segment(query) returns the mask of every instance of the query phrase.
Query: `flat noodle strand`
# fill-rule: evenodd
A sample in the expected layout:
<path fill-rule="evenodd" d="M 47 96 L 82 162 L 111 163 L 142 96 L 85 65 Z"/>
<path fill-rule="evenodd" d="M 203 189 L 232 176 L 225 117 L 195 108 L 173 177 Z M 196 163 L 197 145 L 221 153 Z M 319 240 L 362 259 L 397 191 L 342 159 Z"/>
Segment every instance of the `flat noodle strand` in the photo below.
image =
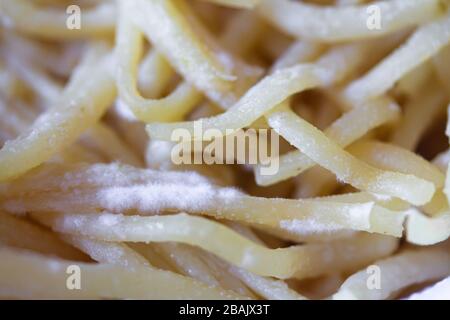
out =
<path fill-rule="evenodd" d="M 220 256 L 231 263 L 263 276 L 273 276 L 279 278 L 295 277 L 299 278 L 315 276 L 327 272 L 329 267 L 345 270 L 374 257 L 387 254 L 396 248 L 396 240 L 391 238 L 379 236 L 370 236 L 362 237 L 356 241 L 352 239 L 345 239 L 326 246 L 315 244 L 279 249 L 266 249 L 246 239 L 223 226 L 203 218 L 194 217 L 184 214 L 160 217 L 130 217 L 108 214 L 94 215 L 86 214 L 84 215 L 65 215 L 61 217 L 56 216 L 50 217 L 51 224 L 55 230 L 67 233 L 79 234 L 108 241 L 149 242 L 161 242 L 174 241 L 199 246 Z M 344 258 L 337 253 L 351 246 L 353 255 Z M 368 252 L 364 242 L 376 242 L 373 251 Z M 328 255 L 321 253 L 327 248 Z M 329 264 L 324 263 L 325 255 Z M 44 221 L 49 216 L 43 216 Z M 193 230 L 202 230 L 201 233 Z M 324 267 L 320 270 L 318 266 Z M 363 251 L 359 250 L 360 245 Z"/>

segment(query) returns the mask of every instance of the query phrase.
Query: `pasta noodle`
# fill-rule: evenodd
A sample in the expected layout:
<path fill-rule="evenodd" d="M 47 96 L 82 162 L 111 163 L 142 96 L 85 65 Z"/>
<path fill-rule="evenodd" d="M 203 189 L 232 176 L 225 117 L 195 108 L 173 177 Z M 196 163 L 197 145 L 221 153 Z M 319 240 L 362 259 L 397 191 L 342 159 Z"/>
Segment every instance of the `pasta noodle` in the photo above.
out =
<path fill-rule="evenodd" d="M 235 299 L 240 297 L 232 292 L 226 292 L 211 288 L 193 280 L 159 270 L 155 270 L 144 267 L 136 267 L 134 272 L 127 272 L 126 268 L 109 264 L 86 264 L 78 263 L 85 277 L 86 286 L 80 290 L 69 290 L 64 286 L 58 284 L 66 282 L 66 275 L 65 271 L 72 263 L 55 259 L 43 257 L 33 254 L 19 253 L 2 247 L 0 255 L 3 262 L 0 267 L 1 280 L 0 281 L 2 289 L 0 295 L 5 296 L 17 295 L 22 297 L 49 298 L 57 296 L 63 298 L 133 298 L 138 299 L 191 298 Z M 140 289 L 128 286 L 127 283 L 141 283 Z M 32 281 L 35 281 L 32 289 L 26 284 Z M 111 282 L 112 273 L 115 280 Z M 48 268 L 50 264 L 52 268 Z"/>
<path fill-rule="evenodd" d="M 396 197 L 410 202 L 416 205 L 424 204 L 430 200 L 435 190 L 434 186 L 428 181 L 418 178 L 413 175 L 405 175 L 395 172 L 381 171 L 362 162 L 351 155 L 340 149 L 336 143 L 328 139 L 325 135 L 302 119 L 295 115 L 292 111 L 287 110 L 285 111 L 275 111 L 269 117 L 269 124 L 281 135 L 286 138 L 299 149 L 326 168 L 335 173 L 338 179 L 351 184 L 360 189 Z M 332 162 L 327 161 L 329 159 L 336 160 Z M 396 187 L 390 190 L 390 186 Z"/>
<path fill-rule="evenodd" d="M 252 88 L 232 107 L 225 113 L 202 121 L 203 130 L 214 129 L 220 130 L 224 136 L 226 129 L 235 131 L 249 125 L 260 117 L 271 108 L 278 104 L 291 95 L 300 91 L 315 87 L 321 83 L 326 82 L 329 76 L 325 69 L 320 69 L 313 66 L 300 65 L 279 71 L 265 78 Z M 159 124 L 155 123 L 148 126 L 147 130 L 151 138 L 159 140 L 170 140 L 172 131 L 178 128 L 183 128 L 187 129 L 195 141 L 203 138 L 196 136 L 194 129 L 196 122 L 189 123 Z M 274 92 L 268 89 L 276 86 L 280 89 Z M 265 104 L 257 104 L 258 99 L 262 99 Z M 261 98 L 264 93 L 265 97 Z"/>
<path fill-rule="evenodd" d="M 91 66 L 99 61 L 93 57 L 80 68 L 73 78 L 72 87 L 68 86 L 65 90 L 65 96 L 55 102 L 55 106 L 39 117 L 29 131 L 12 141 L 8 141 L 0 151 L 0 180 L 3 181 L 15 177 L 49 159 L 52 154 L 62 149 L 68 142 L 76 139 L 83 129 L 89 127 L 89 122 L 94 123 L 102 114 L 111 102 L 114 91 L 113 81 L 109 71 L 104 69 L 108 67 L 108 59 L 104 57 L 98 66 L 99 70 L 94 73 L 96 77 L 91 77 Z M 84 85 L 81 90 L 82 94 L 77 97 L 75 91 L 80 84 Z M 60 109 L 67 110 L 63 113 Z M 86 91 L 91 94 L 86 95 Z"/>
<path fill-rule="evenodd" d="M 398 116 L 398 107 L 393 103 L 388 100 L 381 99 L 381 100 L 368 103 L 345 114 L 341 118 L 337 120 L 324 131 L 327 136 L 340 145 L 344 147 L 349 145 L 358 138 L 361 137 L 371 129 L 390 120 L 395 120 Z M 255 171 L 256 181 L 261 185 L 268 185 L 301 173 L 314 165 L 314 161 L 298 151 L 293 151 L 280 157 L 280 169 L 275 175 L 261 175 L 259 166 Z"/>
<path fill-rule="evenodd" d="M 4 200 L 1 205 L 6 210 L 17 214 L 24 210 L 61 211 L 67 204 L 74 210 L 81 212 L 91 207 L 99 208 L 117 213 L 138 211 L 142 214 L 153 214 L 166 211 L 172 212 L 183 211 L 210 215 L 220 218 L 270 226 L 277 226 L 291 219 L 303 221 L 307 224 L 320 225 L 324 228 L 349 228 L 399 236 L 402 232 L 403 215 L 402 211 L 393 212 L 375 204 L 374 199 L 363 199 L 359 202 L 324 201 L 308 200 L 269 199 L 244 195 L 232 188 L 219 188 L 204 180 L 186 173 L 161 174 L 157 172 L 139 170 L 125 167 L 121 170 L 116 170 L 117 166 L 99 166 L 64 172 L 61 180 L 45 181 L 39 172 L 29 180 L 19 181 L 19 186 L 5 185 L 2 194 Z M 178 196 L 178 201 L 169 201 L 175 192 Z M 62 171 L 56 166 L 54 170 L 44 170 L 44 175 L 50 171 Z M 184 187 L 176 184 L 179 179 L 184 180 Z M 269 212 L 263 209 L 268 207 L 272 208 Z M 75 197 L 72 190 L 78 190 Z M 154 198 L 148 196 L 156 193 Z M 15 190 L 21 190 L 17 194 Z"/>
<path fill-rule="evenodd" d="M 54 39 L 77 38 L 88 36 L 96 36 L 112 32 L 115 22 L 115 7 L 111 2 L 107 2 L 84 14 L 82 22 L 83 28 L 77 29 L 72 29 L 66 28 L 67 17 L 63 11 L 59 12 L 55 10 L 41 10 L 30 2 L 25 0 L 19 0 L 14 2 L 14 4 L 7 0 L 2 0 L 0 3 L 2 24 L 8 27 L 16 28 L 21 31 L 41 37 Z"/>
<path fill-rule="evenodd" d="M 271 250 L 260 247 L 241 237 L 228 231 L 222 226 L 203 219 L 181 214 L 164 217 L 127 217 L 104 214 L 97 216 L 88 215 L 65 215 L 62 221 L 56 217 L 51 223 L 56 230 L 67 233 L 79 233 L 86 236 L 109 241 L 147 242 L 154 241 L 158 242 L 171 241 L 182 242 L 202 247 L 217 254 L 232 263 L 261 275 L 281 278 L 296 277 L 309 277 L 317 275 L 321 272 L 327 272 L 326 268 L 322 270 L 310 267 L 309 264 L 302 264 L 301 261 L 312 261 L 324 259 L 332 259 L 332 267 L 345 269 L 351 260 L 350 266 L 360 259 L 364 262 L 380 255 L 389 254 L 395 247 L 396 241 L 388 238 L 386 241 L 374 239 L 375 243 L 374 248 L 379 248 L 379 251 L 368 252 L 365 241 L 370 242 L 372 238 L 352 240 L 342 240 L 342 243 L 336 242 L 333 247 L 327 247 L 328 255 L 322 255 L 325 248 L 318 245 Z M 354 255 L 345 257 L 339 256 L 340 250 L 351 250 Z M 90 229 L 90 219 L 94 219 L 96 227 Z M 67 229 L 66 225 L 77 226 L 77 229 Z M 279 261 L 279 264 L 272 264 L 268 261 Z M 210 240 L 213 233 L 215 241 Z M 358 251 L 359 245 L 364 250 Z M 158 230 L 165 230 L 159 234 Z M 191 230 L 203 230 L 200 232 Z M 346 249 L 349 245 L 352 249 Z M 325 266 L 325 262 L 319 264 Z"/>
<path fill-rule="evenodd" d="M 449 271 L 449 256 L 448 251 L 443 248 L 435 248 L 431 249 L 423 249 L 406 251 L 390 258 L 381 261 L 376 264 L 386 276 L 381 281 L 380 290 L 371 290 L 367 287 L 366 282 L 367 275 L 365 271 L 354 274 L 343 283 L 339 291 L 333 297 L 337 299 L 384 299 L 388 298 L 397 291 L 410 285 L 428 280 L 432 280 L 447 275 Z M 425 268 L 426 272 L 419 267 L 430 264 L 434 266 L 431 268 Z"/>
<path fill-rule="evenodd" d="M 344 299 L 439 299 L 448 297 L 450 218 L 450 111 L 444 112 L 450 101 L 450 0 L 133 0 L 83 0 L 75 4 L 59 0 L 0 0 L 0 299 L 269 299 L 273 300 Z"/>
<path fill-rule="evenodd" d="M 407 238 L 409 242 L 414 243 L 421 245 L 429 245 L 437 243 L 446 240 L 450 236 L 449 232 L 450 214 L 447 212 L 443 212 L 438 215 L 431 218 L 425 216 L 419 212 L 413 210 L 408 214 L 407 227 L 408 232 L 407 234 Z"/>
<path fill-rule="evenodd" d="M 412 25 L 422 23 L 437 16 L 444 11 L 439 1 L 426 1 L 414 0 L 406 2 L 400 0 L 388 1 L 381 1 L 365 6 L 321 7 L 284 0 L 263 0 L 260 9 L 261 15 L 294 37 L 303 37 L 319 41 L 328 41 L 333 42 L 378 36 L 384 33 L 391 32 Z M 384 17 L 381 28 L 372 29 L 368 27 L 368 19 L 371 13 L 370 6 L 376 7 L 380 16 Z M 338 20 L 339 24 L 332 22 Z"/>
<path fill-rule="evenodd" d="M 435 54 L 447 44 L 450 40 L 450 14 L 439 20 L 423 26 L 414 33 L 403 46 L 390 55 L 366 75 L 362 78 L 355 81 L 348 86 L 345 91 L 345 95 L 352 101 L 361 101 L 373 98 L 385 92 L 398 80 L 404 75 L 415 68 Z"/>
<path fill-rule="evenodd" d="M 128 74 L 129 70 L 137 70 L 137 62 L 142 45 L 139 32 L 127 16 L 124 17 L 120 16 L 118 26 L 116 51 L 118 60 L 122 64 L 118 65 L 117 81 L 119 85 L 119 93 L 125 103 L 133 108 L 134 114 L 140 119 L 144 121 L 154 121 L 158 120 L 163 121 L 168 120 L 175 115 L 180 118 L 191 110 L 195 105 L 199 103 L 202 96 L 195 88 L 188 84 L 181 84 L 169 97 L 157 101 L 151 100 L 147 101 L 137 93 L 136 83 L 133 86 L 133 74 Z M 126 8 L 120 12 L 126 12 Z"/>

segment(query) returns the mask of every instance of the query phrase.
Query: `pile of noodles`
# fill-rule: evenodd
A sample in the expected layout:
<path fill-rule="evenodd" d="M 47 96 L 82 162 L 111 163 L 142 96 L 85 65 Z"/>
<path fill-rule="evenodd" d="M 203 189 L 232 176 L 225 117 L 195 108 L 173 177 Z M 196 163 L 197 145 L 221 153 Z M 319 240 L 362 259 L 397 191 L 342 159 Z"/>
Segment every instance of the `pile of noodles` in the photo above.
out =
<path fill-rule="evenodd" d="M 84 0 L 70 10 L 71 0 L 0 0 L 0 298 L 272 299 L 336 299 L 449 298 L 450 254 L 450 176 L 447 169 L 450 155 L 446 109 L 450 102 L 450 0 L 393 0 L 389 1 L 333 0 L 297 1 L 279 0 Z M 265 176 L 263 164 L 174 164 L 170 155 L 175 143 L 170 139 L 175 129 L 185 129 L 196 143 L 206 139 L 193 129 L 200 118 L 204 129 L 216 129 L 222 138 L 240 130 L 265 128 L 280 138 L 279 171 Z M 81 286 L 72 288 L 66 284 L 74 265 L 80 270 Z M 70 25 L 79 17 L 79 27 Z"/>

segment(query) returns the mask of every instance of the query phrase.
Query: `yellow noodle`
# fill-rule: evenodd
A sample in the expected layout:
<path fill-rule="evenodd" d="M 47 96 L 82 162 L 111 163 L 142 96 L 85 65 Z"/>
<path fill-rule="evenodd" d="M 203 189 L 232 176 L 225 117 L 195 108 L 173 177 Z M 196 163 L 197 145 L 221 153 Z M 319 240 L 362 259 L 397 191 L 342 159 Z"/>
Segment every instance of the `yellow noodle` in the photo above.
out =
<path fill-rule="evenodd" d="M 278 226 L 291 220 L 298 221 L 307 225 L 316 225 L 325 228 L 344 228 L 401 236 L 404 215 L 399 211 L 392 211 L 376 205 L 372 199 L 359 202 L 337 201 L 314 199 L 295 200 L 289 199 L 270 199 L 245 195 L 232 188 L 221 188 L 213 185 L 203 178 L 188 173 L 174 172 L 170 174 L 149 170 L 140 170 L 125 166 L 109 165 L 97 165 L 68 171 L 65 166 L 56 166 L 41 169 L 34 175 L 2 186 L 2 199 L 0 206 L 4 209 L 14 212 L 33 211 L 52 211 L 63 212 L 68 205 L 72 210 L 80 212 L 97 208 L 119 213 L 137 211 L 141 214 L 153 214 L 166 211 L 186 211 L 190 213 L 199 213 L 229 220 L 234 220 L 267 226 Z M 41 179 L 52 172 L 54 176 L 49 180 Z M 179 201 L 169 201 L 175 194 Z M 57 178 L 58 171 L 64 175 Z M 177 185 L 181 178 L 183 186 Z"/>
<path fill-rule="evenodd" d="M 65 147 L 74 140 L 91 124 L 98 120 L 112 101 L 115 89 L 109 68 L 110 61 L 107 57 L 99 60 L 95 59 L 83 66 L 76 72 L 72 82 L 65 90 L 61 98 L 56 101 L 55 105 L 37 119 L 31 128 L 13 141 L 8 141 L 0 151 L 0 181 L 13 178 L 40 164 Z"/>
<path fill-rule="evenodd" d="M 45 38 L 56 39 L 95 37 L 111 34 L 114 28 L 116 11 L 113 3 L 107 2 L 100 4 L 96 7 L 81 14 L 81 28 L 77 29 L 69 29 L 66 25 L 68 17 L 64 11 L 51 10 L 47 10 L 38 7 L 29 1 L 23 0 L 19 0 L 12 2 L 8 0 L 0 0 L 0 21 L 6 28 L 10 27 L 32 35 Z"/>
<path fill-rule="evenodd" d="M 400 0 L 378 1 L 366 6 L 323 7 L 286 0 L 263 0 L 258 9 L 262 16 L 284 31 L 296 37 L 311 39 L 316 41 L 333 42 L 380 36 L 413 25 L 418 25 L 437 17 L 446 10 L 438 0 L 412 0 L 406 1 Z M 375 6 L 380 18 L 380 28 L 369 28 L 368 22 L 374 14 L 369 6 Z"/>
<path fill-rule="evenodd" d="M 360 108 L 356 108 L 346 113 L 327 128 L 324 132 L 328 138 L 332 140 L 341 146 L 346 147 L 372 129 L 380 125 L 398 118 L 399 114 L 399 110 L 395 103 L 386 98 L 385 98 L 363 104 Z M 278 172 L 272 175 L 262 175 L 260 166 L 255 167 L 255 178 L 258 184 L 263 185 L 269 185 L 283 180 L 299 174 L 315 165 L 314 161 L 309 158 L 304 154 L 297 150 L 279 157 L 279 168 Z"/>
<path fill-rule="evenodd" d="M 123 5 L 132 20 L 145 34 L 159 51 L 164 54 L 174 67 L 190 82 L 198 88 L 205 91 L 207 95 L 217 96 L 219 92 L 224 92 L 232 87 L 232 82 L 236 80 L 235 76 L 229 73 L 226 66 L 224 66 L 209 48 L 203 45 L 194 32 L 188 21 L 182 14 L 178 7 L 182 1 L 178 0 L 173 1 L 155 0 L 149 1 L 143 0 L 131 1 L 121 1 L 120 4 Z"/>
<path fill-rule="evenodd" d="M 386 92 L 396 81 L 435 54 L 450 41 L 450 13 L 436 22 L 432 22 L 419 28 L 403 45 L 387 57 L 368 73 L 363 77 L 353 82 L 346 88 L 345 93 L 346 97 L 352 101 L 360 101 L 376 97 Z"/>
<path fill-rule="evenodd" d="M 19 76 L 29 87 L 33 89 L 35 93 L 39 95 L 46 103 L 52 103 L 61 93 L 61 86 L 47 75 L 44 70 L 18 58 L 13 56 L 12 54 L 8 54 L 8 62 L 14 70 L 16 70 Z"/>
<path fill-rule="evenodd" d="M 408 215 L 406 226 L 406 237 L 409 242 L 420 245 L 430 245 L 447 240 L 450 236 L 450 212 L 448 211 L 443 212 L 430 218 L 413 209 L 411 209 Z"/>
<path fill-rule="evenodd" d="M 95 260 L 99 262 L 126 267 L 132 271 L 137 267 L 148 266 L 150 267 L 148 261 L 141 255 L 125 244 L 112 242 L 102 241 L 74 235 L 65 235 L 63 238 L 68 242 L 72 244 L 81 250 L 87 253 Z M 233 291 L 238 292 L 243 296 L 249 296 L 248 291 L 243 294 L 237 290 Z M 218 283 L 208 283 L 212 286 L 218 287 Z"/>
<path fill-rule="evenodd" d="M 145 57 L 143 59 L 140 65 L 138 72 L 138 81 L 139 89 L 147 96 L 154 97 L 161 96 L 166 88 L 169 86 L 171 80 L 174 75 L 174 71 L 164 57 L 155 50 L 149 50 Z"/>
<path fill-rule="evenodd" d="M 217 256 L 197 247 L 192 247 L 192 251 L 196 252 L 199 257 L 204 261 L 208 268 L 215 276 L 219 280 L 220 286 L 225 289 L 234 291 L 243 296 L 248 297 L 252 299 L 257 299 L 258 295 L 253 292 L 246 284 L 228 270 L 228 266 L 229 264 L 222 259 Z"/>
<path fill-rule="evenodd" d="M 202 140 L 204 137 L 197 137 L 195 127 L 201 124 L 202 130 L 216 129 L 225 135 L 249 125 L 255 121 L 291 95 L 314 87 L 325 86 L 342 81 L 365 61 L 363 54 L 375 49 L 376 43 L 362 45 L 347 45 L 339 46 L 321 57 L 316 64 L 300 64 L 275 70 L 255 85 L 234 105 L 226 112 L 217 116 L 203 119 L 197 122 L 186 122 L 169 124 L 161 123 L 155 123 L 147 126 L 147 131 L 151 138 L 170 141 L 174 129 L 184 129 L 190 133 L 192 140 Z M 297 58 L 305 58 L 306 56 Z"/>
<path fill-rule="evenodd" d="M 3 247 L 0 251 L 0 257 L 3 262 L 0 266 L 0 295 L 4 297 L 51 299 L 49 298 L 71 298 L 98 299 L 103 298 L 166 299 L 170 298 L 177 299 L 235 299 L 240 297 L 234 293 L 222 291 L 215 288 L 208 287 L 203 284 L 187 278 L 165 271 L 149 269 L 148 267 L 136 267 L 133 273 L 126 268 L 107 264 L 88 264 L 42 257 L 36 254 L 17 252 Z M 68 290 L 65 284 L 67 280 L 67 268 L 74 264 L 79 266 L 84 280 L 80 290 Z M 138 282 L 139 286 L 131 285 Z M 28 285 L 33 282 L 33 287 Z"/>
<path fill-rule="evenodd" d="M 98 262 L 109 264 L 118 265 L 130 268 L 131 270 L 137 266 L 148 266 L 149 264 L 147 260 L 136 252 L 124 244 L 95 240 L 85 237 L 73 235 L 62 235 L 63 239 L 89 255 L 93 259 Z"/>
<path fill-rule="evenodd" d="M 211 129 L 219 130 L 223 135 L 230 134 L 235 131 L 249 125 L 265 113 L 288 97 L 293 94 L 316 86 L 324 82 L 327 82 L 328 74 L 325 69 L 321 69 L 311 65 L 299 65 L 294 67 L 279 70 L 266 77 L 253 87 L 232 107 L 226 112 L 214 117 L 203 119 L 197 122 L 190 122 L 167 124 L 161 124 L 155 123 L 147 126 L 147 131 L 152 139 L 165 140 L 170 141 L 173 130 L 181 128 L 185 129 L 190 133 L 193 140 L 201 140 L 205 138 L 198 136 L 197 130 L 193 129 L 200 124 L 204 131 Z"/>
<path fill-rule="evenodd" d="M 431 182 L 419 178 L 413 175 L 409 175 L 377 169 L 359 160 L 340 148 L 338 144 L 329 139 L 321 132 L 310 124 L 303 120 L 290 110 L 275 111 L 268 116 L 268 122 L 278 133 L 323 167 L 335 173 L 338 179 L 354 186 L 360 189 L 382 194 L 398 197 L 413 204 L 419 205 L 427 203 L 431 198 L 435 191 L 435 187 Z"/>
<path fill-rule="evenodd" d="M 208 1 L 219 4 L 232 7 L 241 8 L 251 8 L 258 4 L 261 0 L 202 0 L 204 1 Z"/>
<path fill-rule="evenodd" d="M 138 167 L 142 166 L 144 164 L 142 162 L 135 154 L 117 135 L 111 128 L 100 122 L 99 122 L 86 132 L 86 143 L 97 145 L 100 152 L 104 153 L 110 161 L 118 161 L 131 165 Z"/>
<path fill-rule="evenodd" d="M 345 270 L 375 257 L 388 254 L 396 248 L 396 240 L 388 237 L 366 235 L 357 240 L 346 239 L 322 246 L 318 244 L 278 249 L 266 249 L 242 237 L 221 225 L 205 219 L 182 214 L 160 217 L 130 217 L 108 214 L 94 215 L 90 214 L 78 215 L 66 215 L 60 216 L 50 216 L 52 226 L 57 231 L 74 234 L 79 234 L 107 241 L 154 242 L 176 241 L 199 246 L 220 256 L 229 262 L 263 276 L 272 276 L 280 278 L 297 277 L 309 277 L 328 272 L 329 268 Z M 352 248 L 352 255 L 344 258 L 338 254 L 341 250 L 347 250 L 348 246 Z M 365 242 L 373 242 L 378 243 L 372 252 L 368 252 Z M 327 265 L 324 259 L 323 250 L 328 250 Z M 312 261 L 322 261 L 322 263 L 312 263 Z"/>
<path fill-rule="evenodd" d="M 158 99 L 145 99 L 138 93 L 136 81 L 134 77 L 142 48 L 142 36 L 139 31 L 131 22 L 129 17 L 125 15 L 126 7 L 120 11 L 117 35 L 116 53 L 119 64 L 117 68 L 117 79 L 119 95 L 123 100 L 133 111 L 136 117 L 142 121 L 146 122 L 157 121 L 167 121 L 181 118 L 189 112 L 202 98 L 201 93 L 187 83 L 180 84 L 177 89 L 166 98 Z"/>
<path fill-rule="evenodd" d="M 86 261 L 86 256 L 74 248 L 66 244 L 55 234 L 48 230 L 30 222 L 22 217 L 16 217 L 2 212 L 0 215 L 0 243 L 4 246 L 8 246 L 30 250 L 44 254 L 58 256 L 62 258 L 77 260 L 82 261 Z"/>
<path fill-rule="evenodd" d="M 372 165 L 382 169 L 395 171 L 408 174 L 413 174 L 421 178 L 434 183 L 436 188 L 442 188 L 444 185 L 445 177 L 439 169 L 421 157 L 412 152 L 394 145 L 375 141 L 362 141 L 352 145 L 348 150 L 351 153 L 358 158 Z"/>
<path fill-rule="evenodd" d="M 368 274 L 366 270 L 362 270 L 348 278 L 342 285 L 338 292 L 332 297 L 335 299 L 369 299 L 373 300 L 386 299 L 390 297 L 401 289 L 406 288 L 411 285 L 439 279 L 450 275 L 450 253 L 444 248 L 431 248 L 429 249 L 411 250 L 400 253 L 384 260 L 378 261 L 374 265 L 378 267 L 381 282 L 380 289 L 370 289 L 367 285 Z"/>

